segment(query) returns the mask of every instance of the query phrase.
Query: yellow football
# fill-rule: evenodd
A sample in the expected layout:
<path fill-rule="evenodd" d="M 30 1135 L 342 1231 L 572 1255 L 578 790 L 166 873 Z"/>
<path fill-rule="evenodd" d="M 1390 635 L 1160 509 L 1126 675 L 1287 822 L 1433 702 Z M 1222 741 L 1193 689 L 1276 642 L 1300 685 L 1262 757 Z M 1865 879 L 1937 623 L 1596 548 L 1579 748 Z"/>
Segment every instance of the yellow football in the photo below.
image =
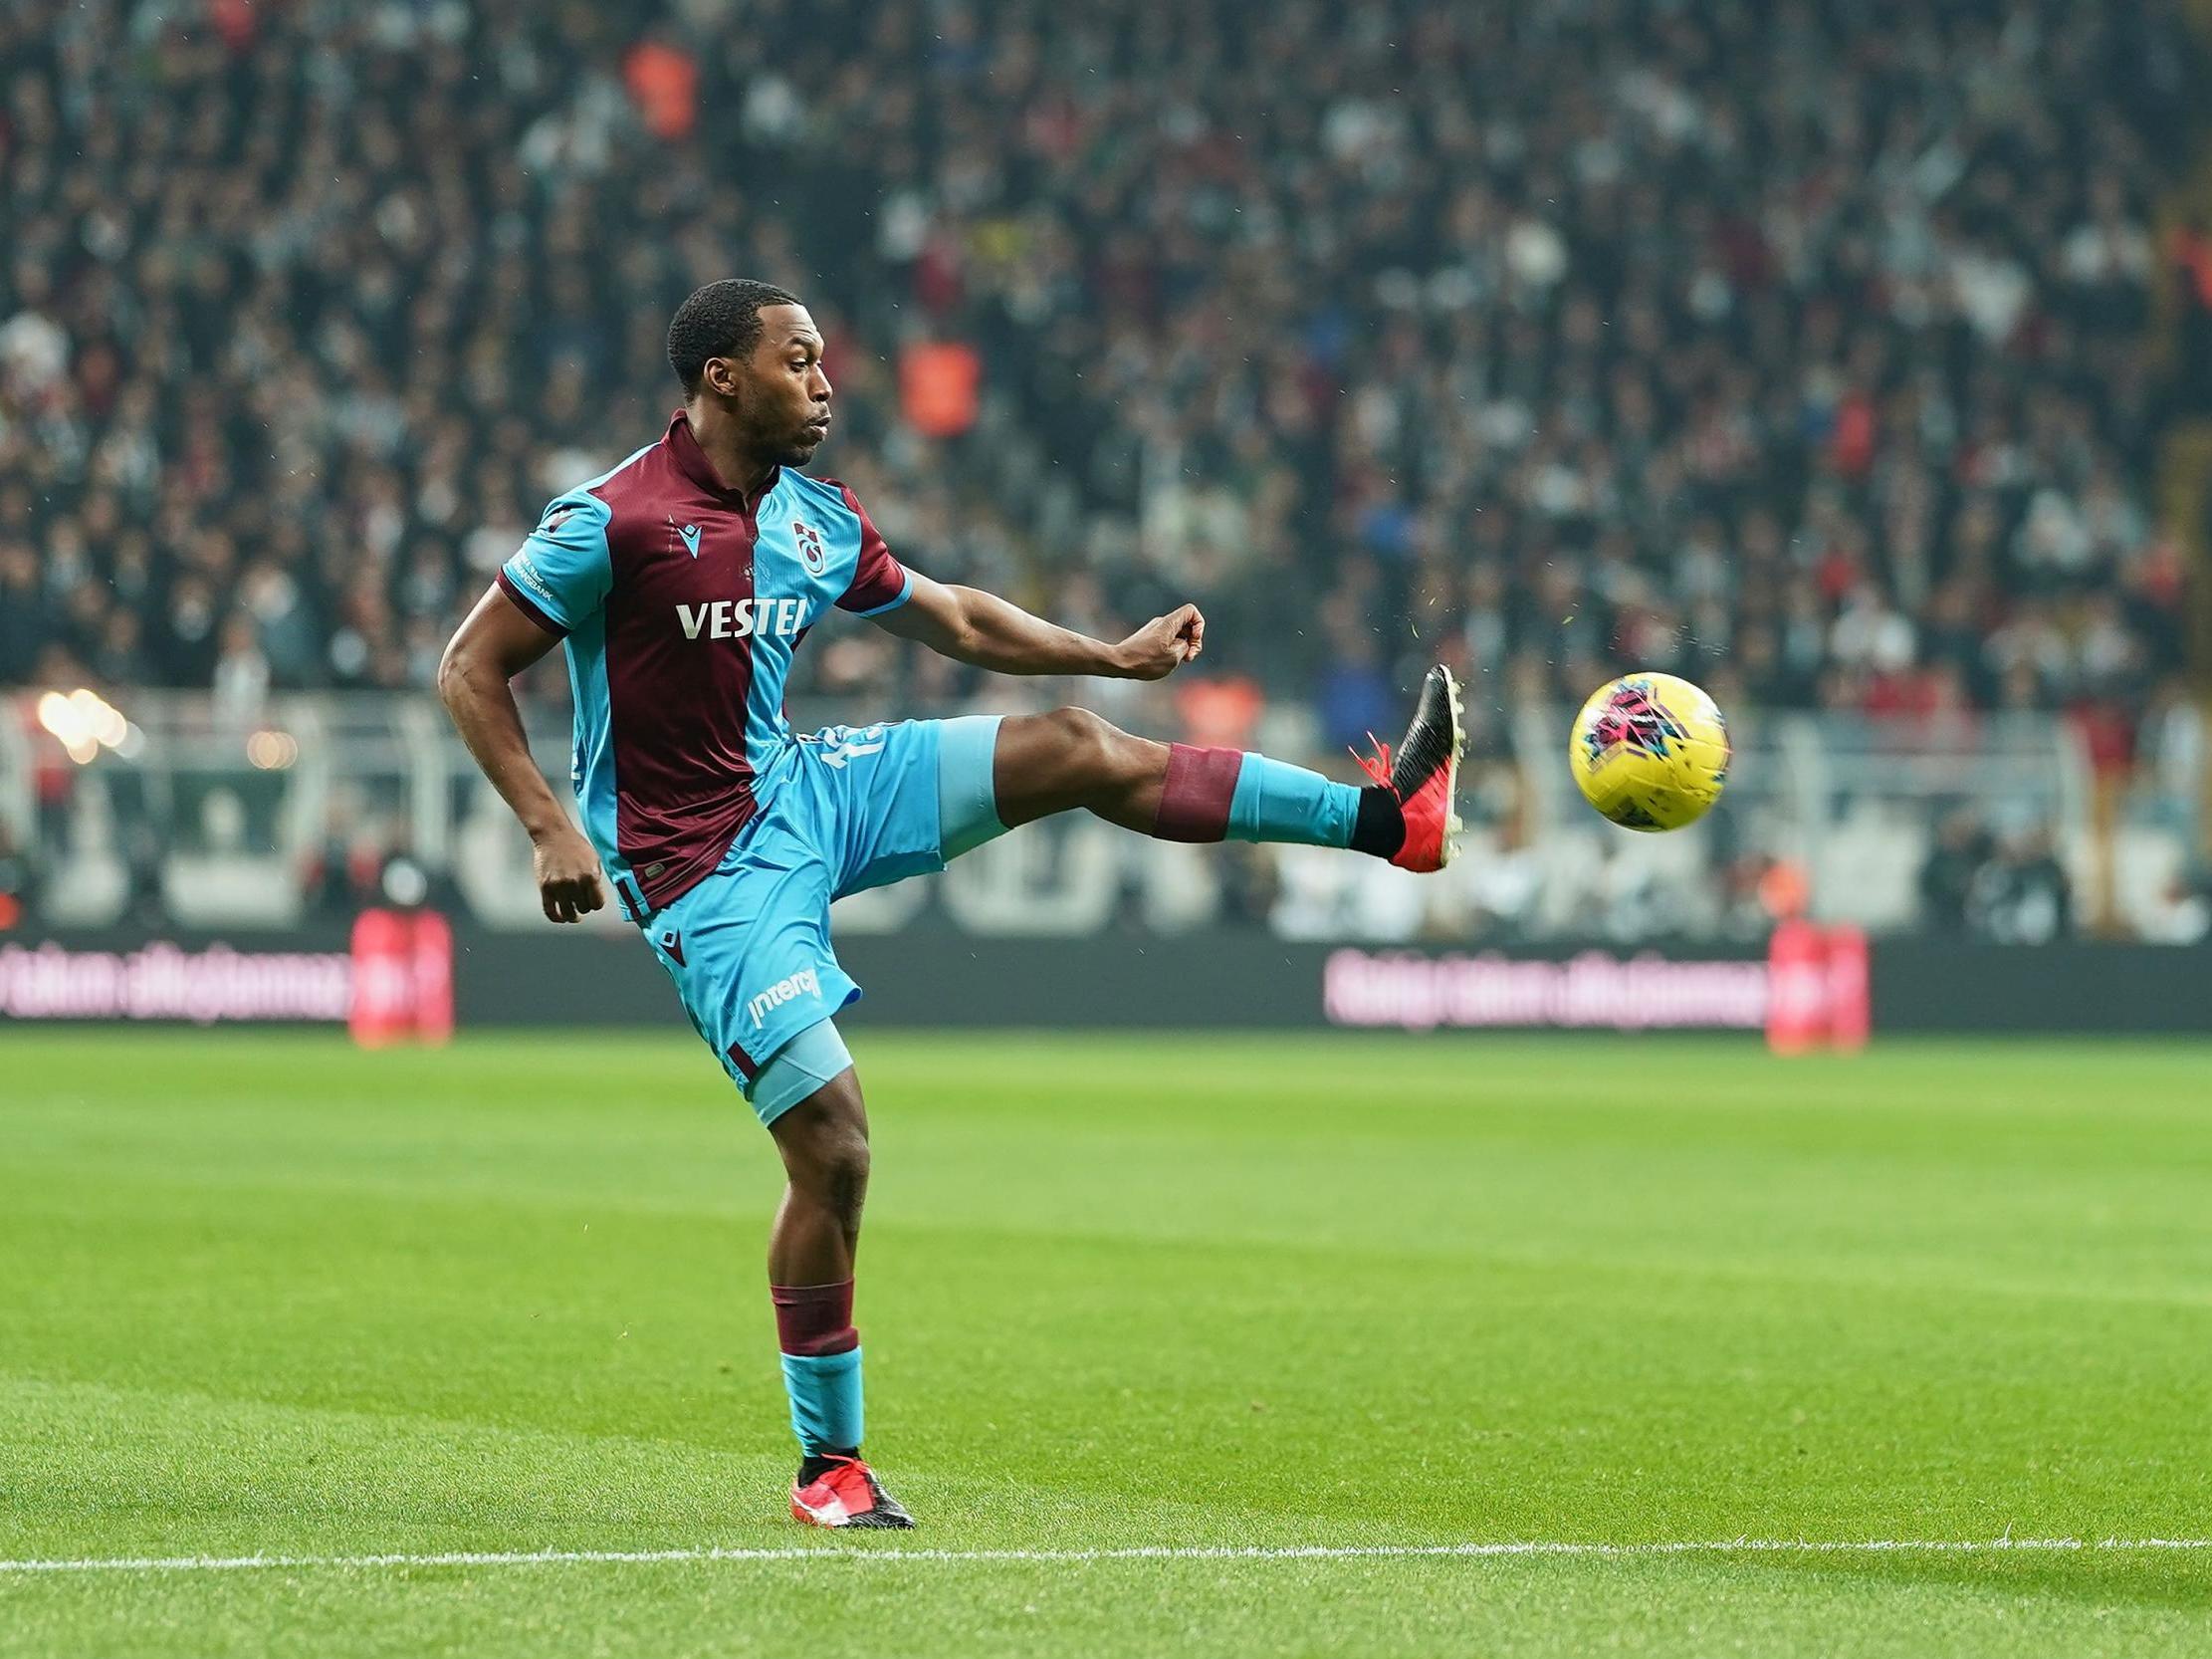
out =
<path fill-rule="evenodd" d="M 1614 680 L 1590 696 L 1574 722 L 1569 751 L 1570 768 L 1583 795 L 1598 812 L 1616 825 L 1642 831 L 1672 830 L 1693 823 L 1710 809 L 1725 785 L 1731 749 L 1724 719 L 1711 699 L 1696 685 L 1672 675 L 1645 671 Z"/>

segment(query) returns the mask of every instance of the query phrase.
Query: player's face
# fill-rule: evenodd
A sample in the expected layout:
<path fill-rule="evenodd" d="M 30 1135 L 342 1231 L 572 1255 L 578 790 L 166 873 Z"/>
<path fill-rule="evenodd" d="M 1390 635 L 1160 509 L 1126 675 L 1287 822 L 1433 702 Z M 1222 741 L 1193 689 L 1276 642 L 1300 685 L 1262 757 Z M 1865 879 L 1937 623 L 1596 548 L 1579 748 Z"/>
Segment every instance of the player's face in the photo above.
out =
<path fill-rule="evenodd" d="M 778 304 L 761 309 L 762 338 L 746 366 L 745 409 L 759 451 L 782 465 L 803 466 L 826 437 L 830 422 L 831 385 L 820 363 L 824 342 L 804 306 Z"/>

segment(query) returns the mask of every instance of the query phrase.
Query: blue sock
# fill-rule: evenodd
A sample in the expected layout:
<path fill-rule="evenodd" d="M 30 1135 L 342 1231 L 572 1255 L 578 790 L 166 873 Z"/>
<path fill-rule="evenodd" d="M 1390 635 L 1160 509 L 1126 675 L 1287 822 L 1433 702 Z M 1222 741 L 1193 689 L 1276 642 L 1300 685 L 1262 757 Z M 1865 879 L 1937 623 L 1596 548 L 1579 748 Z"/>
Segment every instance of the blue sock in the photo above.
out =
<path fill-rule="evenodd" d="M 810 1457 L 830 1448 L 847 1449 L 859 1447 L 863 1441 L 864 1413 L 860 1348 L 829 1355 L 781 1355 L 781 1366 L 790 1404 L 792 1426 L 804 1454 Z"/>
<path fill-rule="evenodd" d="M 1362 790 L 1333 782 L 1312 771 L 1252 753 L 1244 753 L 1231 798 L 1225 838 L 1233 840 L 1283 842 L 1338 847 L 1350 846 L 1359 812 Z"/>

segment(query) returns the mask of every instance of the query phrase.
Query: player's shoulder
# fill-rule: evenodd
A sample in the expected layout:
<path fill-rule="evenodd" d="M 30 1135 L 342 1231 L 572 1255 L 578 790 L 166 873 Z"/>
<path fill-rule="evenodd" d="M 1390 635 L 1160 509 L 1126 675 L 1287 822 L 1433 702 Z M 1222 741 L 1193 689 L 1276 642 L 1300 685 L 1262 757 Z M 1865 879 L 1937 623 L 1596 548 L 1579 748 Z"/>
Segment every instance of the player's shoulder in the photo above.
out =
<path fill-rule="evenodd" d="M 611 517 L 610 506 L 587 486 L 579 485 L 556 495 L 546 505 L 532 534 L 533 541 L 549 542 L 581 550 L 591 543 L 604 544 Z"/>
<path fill-rule="evenodd" d="M 783 475 L 792 485 L 801 498 L 816 504 L 821 509 L 857 518 L 859 514 L 857 497 L 843 481 L 832 477 L 817 477 L 786 467 Z"/>
<path fill-rule="evenodd" d="M 597 534 L 613 545 L 628 525 L 638 522 L 660 523 L 668 510 L 662 504 L 670 492 L 667 481 L 657 475 L 661 469 L 654 464 L 659 443 L 640 448 L 619 463 L 560 492 L 548 505 L 540 527 L 541 533 Z"/>
<path fill-rule="evenodd" d="M 657 502 L 668 496 L 673 488 L 664 440 L 643 446 L 615 466 L 578 486 L 576 491 L 595 497 L 615 512 Z"/>

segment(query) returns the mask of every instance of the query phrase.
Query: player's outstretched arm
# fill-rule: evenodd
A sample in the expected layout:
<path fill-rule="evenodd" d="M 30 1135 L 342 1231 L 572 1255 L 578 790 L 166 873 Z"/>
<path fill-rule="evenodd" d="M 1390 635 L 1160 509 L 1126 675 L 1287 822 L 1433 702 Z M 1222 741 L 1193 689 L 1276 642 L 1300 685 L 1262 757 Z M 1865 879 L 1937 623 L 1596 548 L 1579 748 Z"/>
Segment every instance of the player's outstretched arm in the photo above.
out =
<path fill-rule="evenodd" d="M 449 642 L 438 671 L 439 693 L 471 754 L 530 834 L 534 847 L 534 866 L 545 915 L 553 922 L 574 922 L 605 904 L 597 859 L 586 838 L 577 830 L 531 756 L 521 716 L 510 685 L 511 678 L 544 656 L 557 641 L 495 587 L 485 593 Z"/>
<path fill-rule="evenodd" d="M 1117 643 L 1104 642 L 1042 620 L 1001 597 L 974 589 L 937 583 L 916 573 L 907 601 L 871 618 L 891 633 L 920 642 L 948 657 L 998 672 L 1012 674 L 1075 674 L 1157 680 L 1199 655 L 1203 648 L 1206 621 L 1196 605 L 1186 604 L 1152 621 Z"/>

